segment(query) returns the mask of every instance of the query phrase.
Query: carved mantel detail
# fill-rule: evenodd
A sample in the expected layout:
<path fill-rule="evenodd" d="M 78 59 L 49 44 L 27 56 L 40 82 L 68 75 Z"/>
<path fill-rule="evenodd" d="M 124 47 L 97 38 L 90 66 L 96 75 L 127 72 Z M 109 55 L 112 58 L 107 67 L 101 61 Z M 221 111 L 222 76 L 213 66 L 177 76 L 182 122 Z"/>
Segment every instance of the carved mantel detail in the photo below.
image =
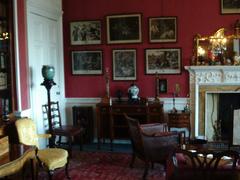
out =
<path fill-rule="evenodd" d="M 204 112 L 200 112 L 199 110 L 200 106 L 200 102 L 205 102 L 205 96 L 201 95 L 200 97 L 200 90 L 206 92 L 208 91 L 209 87 L 215 87 L 210 89 L 214 91 L 219 91 L 220 88 L 221 90 L 222 91 L 227 92 L 231 92 L 236 91 L 236 86 L 240 86 L 240 66 L 185 66 L 185 69 L 189 71 L 189 75 L 190 75 L 189 79 L 190 93 L 190 98 L 191 118 L 191 122 L 192 136 L 204 135 L 201 130 L 202 126 L 203 126 L 204 122 L 200 122 L 204 117 Z M 207 90 L 202 90 L 205 88 Z M 222 87 L 226 87 L 227 88 L 222 88 Z"/>

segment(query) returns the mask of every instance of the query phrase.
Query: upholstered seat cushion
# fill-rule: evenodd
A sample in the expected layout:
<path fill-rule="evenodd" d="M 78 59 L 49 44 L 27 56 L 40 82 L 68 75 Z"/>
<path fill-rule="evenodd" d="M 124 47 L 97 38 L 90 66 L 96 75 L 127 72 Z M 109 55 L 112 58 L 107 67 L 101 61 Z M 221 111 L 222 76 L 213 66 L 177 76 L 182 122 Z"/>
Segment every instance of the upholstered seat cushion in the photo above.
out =
<path fill-rule="evenodd" d="M 181 153 L 176 153 L 176 157 L 178 164 L 179 168 L 188 168 L 186 167 L 192 168 L 192 164 L 191 159 L 187 156 Z M 225 156 L 221 159 L 220 160 L 218 164 L 218 168 L 231 168 L 232 164 L 232 158 Z M 213 158 L 211 154 L 210 153 L 207 157 L 206 162 L 211 162 L 209 161 Z M 204 160 L 204 159 L 201 155 L 200 153 L 199 156 L 199 160 L 203 162 Z M 199 166 L 199 164 L 196 160 L 195 158 L 194 160 L 197 166 Z"/>
<path fill-rule="evenodd" d="M 38 156 L 41 161 L 42 162 L 47 166 L 49 170 L 54 170 L 54 169 L 62 167 L 67 163 L 68 153 L 66 150 L 58 148 L 45 148 L 47 149 L 39 150 L 38 152 Z"/>
<path fill-rule="evenodd" d="M 34 157 L 33 154 L 35 152 L 33 149 L 32 151 L 28 151 L 24 153 L 21 157 L 17 159 L 0 166 L 0 179 L 6 176 L 12 175 L 12 174 L 16 173 L 22 169 L 25 163 L 25 162 Z M 9 158 L 8 155 L 8 154 L 3 155 L 6 156 L 1 159 L 2 160 L 4 160 L 4 158 Z"/>

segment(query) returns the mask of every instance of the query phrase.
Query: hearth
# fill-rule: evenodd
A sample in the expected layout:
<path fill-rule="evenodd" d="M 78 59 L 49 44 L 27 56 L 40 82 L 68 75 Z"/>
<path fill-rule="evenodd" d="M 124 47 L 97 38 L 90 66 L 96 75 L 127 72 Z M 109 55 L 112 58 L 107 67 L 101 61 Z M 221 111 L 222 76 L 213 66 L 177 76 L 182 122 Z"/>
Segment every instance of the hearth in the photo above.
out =
<path fill-rule="evenodd" d="M 210 128 L 214 122 L 217 127 L 218 117 L 218 113 L 212 114 L 212 107 L 216 112 L 218 106 L 211 104 L 211 99 L 218 99 L 219 94 L 240 94 L 240 66 L 186 66 L 185 69 L 189 70 L 190 78 L 189 76 L 190 96 L 191 120 L 192 137 L 199 136 L 207 136 L 211 141 L 217 138 L 213 128 Z M 224 136 L 230 136 L 225 134 L 226 131 L 232 131 L 232 127 L 228 127 L 227 126 L 228 130 L 222 130 Z"/>
<path fill-rule="evenodd" d="M 239 109 L 240 107 L 240 93 L 235 92 L 237 93 L 207 93 L 206 96 L 206 118 L 205 122 L 206 126 L 206 138 L 210 141 L 227 141 L 231 143 L 232 143 L 233 135 L 233 118 L 234 110 Z"/>

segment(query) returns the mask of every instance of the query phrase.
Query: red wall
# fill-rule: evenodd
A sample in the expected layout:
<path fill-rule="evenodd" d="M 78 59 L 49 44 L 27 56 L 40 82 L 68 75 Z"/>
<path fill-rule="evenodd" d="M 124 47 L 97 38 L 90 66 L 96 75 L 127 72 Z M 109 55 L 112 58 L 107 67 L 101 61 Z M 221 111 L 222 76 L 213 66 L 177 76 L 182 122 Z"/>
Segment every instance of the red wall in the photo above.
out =
<path fill-rule="evenodd" d="M 19 44 L 19 49 L 20 73 L 20 80 L 21 98 L 21 102 L 22 110 L 28 109 L 30 107 L 29 94 L 29 85 L 28 76 L 29 78 L 28 69 L 28 65 L 27 46 L 27 40 L 26 17 L 26 7 L 25 0 L 17 0 L 17 4 L 18 8 L 17 7 L 18 12 L 17 17 L 18 15 L 18 34 L 19 40 L 18 38 Z"/>
<path fill-rule="evenodd" d="M 174 90 L 175 84 L 179 83 L 181 88 L 180 97 L 185 97 L 189 92 L 188 77 L 188 72 L 184 70 L 184 66 L 189 65 L 191 60 L 193 47 L 193 39 L 196 34 L 209 35 L 219 28 L 224 27 L 228 29 L 231 29 L 239 15 L 220 15 L 220 0 L 203 0 L 199 1 L 183 0 L 117 0 L 108 1 L 110 0 L 73 0 L 69 1 L 63 0 L 63 13 L 64 45 L 64 55 L 65 77 L 66 97 L 100 97 L 104 95 L 105 89 L 105 82 L 103 76 L 73 76 L 71 73 L 71 50 L 94 50 L 99 49 L 103 50 L 103 57 L 104 69 L 108 66 L 112 74 L 112 49 L 131 48 L 137 49 L 137 81 L 135 82 L 140 88 L 140 96 L 145 97 L 155 97 L 155 92 L 154 75 L 145 75 L 144 60 L 144 48 L 157 48 L 170 47 L 168 48 L 180 47 L 182 51 L 182 73 L 179 75 L 161 75 L 160 78 L 166 78 L 168 82 L 168 93 L 161 95 L 161 97 L 169 97 Z M 106 26 L 105 19 L 106 15 L 119 14 L 125 13 L 142 13 L 142 32 L 143 42 L 138 44 L 129 44 L 107 45 L 106 42 Z M 70 45 L 70 21 L 87 20 L 96 20 L 94 19 L 102 20 L 102 39 L 103 43 L 100 45 L 74 46 Z M 150 44 L 148 38 L 148 17 L 155 17 L 157 16 L 177 16 L 177 24 L 178 38 L 177 43 L 160 43 Z M 132 82 L 130 81 L 110 81 L 111 96 L 115 96 L 115 91 L 119 88 L 127 92 L 127 89 Z"/>

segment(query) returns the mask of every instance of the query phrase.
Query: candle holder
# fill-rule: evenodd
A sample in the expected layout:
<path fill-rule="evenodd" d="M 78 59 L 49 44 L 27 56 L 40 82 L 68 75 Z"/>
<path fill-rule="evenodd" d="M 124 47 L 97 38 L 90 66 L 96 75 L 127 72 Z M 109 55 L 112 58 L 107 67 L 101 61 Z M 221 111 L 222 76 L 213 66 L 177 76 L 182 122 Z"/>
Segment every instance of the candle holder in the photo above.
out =
<path fill-rule="evenodd" d="M 159 90 L 159 75 L 156 71 L 155 80 L 155 87 L 156 85 L 155 90 L 156 88 L 155 92 L 155 96 L 154 103 L 160 103 Z"/>
<path fill-rule="evenodd" d="M 173 105 L 172 112 L 175 113 L 177 112 L 177 110 L 175 106 L 175 100 L 176 94 L 177 93 L 173 92 Z"/>
<path fill-rule="evenodd" d="M 173 106 L 172 111 L 173 113 L 177 113 L 177 110 L 175 106 L 175 99 L 178 95 L 180 91 L 180 86 L 177 82 L 177 84 L 175 84 L 175 91 L 173 93 Z"/>
<path fill-rule="evenodd" d="M 105 95 L 102 99 L 101 102 L 107 104 L 109 104 L 111 100 L 110 97 L 110 80 L 108 68 L 106 68 L 104 76 L 105 80 L 105 85 L 106 91 Z"/>

